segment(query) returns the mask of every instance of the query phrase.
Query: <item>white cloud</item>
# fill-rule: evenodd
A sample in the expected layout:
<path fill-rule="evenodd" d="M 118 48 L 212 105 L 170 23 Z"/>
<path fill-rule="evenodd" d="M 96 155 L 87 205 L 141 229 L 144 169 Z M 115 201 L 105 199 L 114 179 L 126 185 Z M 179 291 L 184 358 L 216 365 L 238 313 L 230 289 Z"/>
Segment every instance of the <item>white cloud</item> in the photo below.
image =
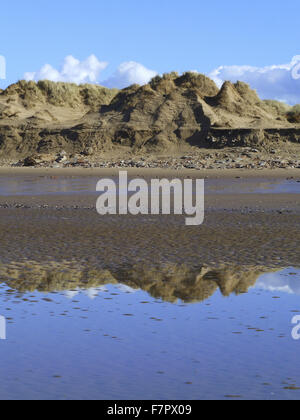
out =
<path fill-rule="evenodd" d="M 55 68 L 48 64 L 44 65 L 39 71 L 35 72 L 29 72 L 24 75 L 25 80 L 50 80 L 55 82 L 59 81 L 66 82 L 70 82 L 78 84 L 85 83 L 95 83 L 98 81 L 101 71 L 107 67 L 107 63 L 99 61 L 95 55 L 92 55 L 82 62 L 70 55 L 65 58 L 62 66 L 60 70 L 55 69 Z"/>
<path fill-rule="evenodd" d="M 126 62 L 121 64 L 118 69 L 113 75 L 113 76 L 109 78 L 102 83 L 105 86 L 112 88 L 124 88 L 133 84 L 137 84 L 142 85 L 146 84 L 154 77 L 159 73 L 152 70 L 148 69 L 141 64 L 136 62 L 130 61 L 132 62 Z"/>
<path fill-rule="evenodd" d="M 77 288 L 74 290 L 66 291 L 63 293 L 67 299 L 72 299 L 80 293 L 80 290 L 81 289 Z"/>
<path fill-rule="evenodd" d="M 273 273 L 267 273 L 262 275 L 256 283 L 255 288 L 266 290 L 273 292 L 280 292 L 284 293 L 300 295 L 300 285 L 299 283 L 300 269 L 289 268 L 284 270 Z"/>
<path fill-rule="evenodd" d="M 94 55 L 92 55 L 82 62 L 70 55 L 65 58 L 60 69 L 55 68 L 49 64 L 44 65 L 41 69 L 35 72 L 29 72 L 24 75 L 25 80 L 45 80 L 71 82 L 79 84 L 84 83 L 97 83 L 112 88 L 123 88 L 133 84 L 143 85 L 149 82 L 152 78 L 158 74 L 156 71 L 147 68 L 139 63 L 132 61 L 122 63 L 112 75 L 105 80 L 101 80 L 101 72 L 109 65 L 105 62 L 101 61 Z M 276 99 L 293 105 L 300 102 L 300 56 L 295 56 L 290 63 L 286 64 L 262 67 L 246 66 L 221 66 L 210 73 L 208 76 L 212 78 L 217 84 L 220 87 L 225 80 L 229 80 L 233 82 L 240 80 L 249 84 L 254 90 L 255 88 L 262 99 Z"/>
<path fill-rule="evenodd" d="M 118 88 L 123 88 L 133 84 L 138 84 L 143 85 L 149 82 L 157 73 L 136 62 L 125 62 L 120 65 L 115 73 L 110 77 L 102 82 L 100 78 L 101 72 L 107 67 L 108 63 L 97 60 L 99 59 L 94 55 L 92 55 L 82 62 L 70 55 L 65 58 L 60 70 L 56 69 L 49 64 L 44 65 L 41 69 L 35 72 L 27 72 L 24 76 L 25 80 L 33 80 L 37 81 L 42 80 L 50 80 L 56 82 L 60 81 L 65 82 L 72 82 L 77 84 L 88 83 L 99 83 L 104 86 Z"/>
<path fill-rule="evenodd" d="M 118 284 L 117 288 L 122 292 L 125 293 L 135 293 L 139 290 L 141 289 L 134 289 L 124 284 Z"/>
<path fill-rule="evenodd" d="M 0 79 L 5 79 L 6 77 L 6 61 L 5 57 L 0 55 Z"/>
<path fill-rule="evenodd" d="M 295 56 L 290 63 L 286 64 L 262 67 L 244 66 L 222 66 L 212 71 L 209 75 L 217 84 L 219 86 L 226 80 L 234 82 L 238 80 L 246 82 L 254 89 L 256 89 L 259 95 L 263 99 L 275 99 L 292 104 L 300 103 L 300 56 Z"/>

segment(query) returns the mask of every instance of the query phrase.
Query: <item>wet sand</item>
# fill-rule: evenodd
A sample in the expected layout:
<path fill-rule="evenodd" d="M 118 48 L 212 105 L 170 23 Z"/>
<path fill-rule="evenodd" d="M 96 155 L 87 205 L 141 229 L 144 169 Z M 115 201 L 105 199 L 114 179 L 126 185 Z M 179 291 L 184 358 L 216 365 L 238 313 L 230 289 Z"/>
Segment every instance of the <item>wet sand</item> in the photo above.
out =
<path fill-rule="evenodd" d="M 220 266 L 221 264 L 260 265 L 285 267 L 291 265 L 298 266 L 299 262 L 300 224 L 300 214 L 280 214 L 272 211 L 241 214 L 230 211 L 226 212 L 207 212 L 205 222 L 201 227 L 190 228 L 185 226 L 183 217 L 166 216 L 156 217 L 108 216 L 103 219 L 92 209 L 1 209 L 0 230 L 1 261 L 14 261 L 24 258 L 33 259 L 38 261 L 46 259 L 55 261 L 75 259 L 102 268 L 108 265 L 131 264 L 141 261 L 148 264 L 168 262 L 200 266 L 204 264 Z"/>
<path fill-rule="evenodd" d="M 289 171 L 275 171 L 254 177 L 252 172 L 247 173 L 243 171 L 243 177 L 228 178 L 228 170 L 224 179 L 218 172 L 218 179 L 212 172 L 206 181 L 205 220 L 203 226 L 185 227 L 184 216 L 99 216 L 95 209 L 96 195 L 94 190 L 97 180 L 95 173 L 99 176 L 112 177 L 116 176 L 115 171 L 91 170 L 93 177 L 86 178 L 86 188 L 80 184 L 80 189 L 69 194 L 64 193 L 75 176 L 83 172 L 79 169 L 63 172 L 66 184 L 60 195 L 54 192 L 45 195 L 43 189 L 22 195 L 23 173 L 33 183 L 32 176 L 37 184 L 41 185 L 47 177 L 43 171 L 21 169 L 14 173 L 14 194 L 0 197 L 1 263 L 5 265 L 29 261 L 33 264 L 69 263 L 75 261 L 78 266 L 90 270 L 100 270 L 107 269 L 114 272 L 138 266 L 159 270 L 168 264 L 199 270 L 205 265 L 211 270 L 238 267 L 241 272 L 250 271 L 255 267 L 261 272 L 293 266 L 300 267 L 300 258 L 298 250 L 300 242 L 300 194 L 292 193 L 273 193 L 267 189 L 271 185 L 288 181 L 294 186 L 299 186 L 297 174 L 291 175 Z M 61 171 L 51 170 L 50 181 L 55 184 L 62 178 L 56 178 Z M 151 171 L 137 171 L 146 178 L 151 177 Z M 226 191 L 227 185 L 233 185 L 235 193 Z M 155 176 L 173 176 L 163 171 Z M 130 176 L 136 176 L 138 172 L 134 170 L 129 172 Z M 203 174 L 193 172 L 193 176 L 201 177 Z M 7 178 L 7 172 L 2 172 L 2 179 Z M 182 177 L 188 176 L 184 173 L 176 174 Z"/>

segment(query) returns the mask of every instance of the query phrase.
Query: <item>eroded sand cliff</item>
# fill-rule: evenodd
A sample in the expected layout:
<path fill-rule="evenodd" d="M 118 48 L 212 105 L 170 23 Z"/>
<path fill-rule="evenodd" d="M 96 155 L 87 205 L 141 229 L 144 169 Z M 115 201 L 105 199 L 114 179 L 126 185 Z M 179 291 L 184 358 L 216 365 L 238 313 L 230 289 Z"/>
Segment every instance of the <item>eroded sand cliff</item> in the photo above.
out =
<path fill-rule="evenodd" d="M 15 161 L 33 156 L 41 159 L 64 151 L 67 155 L 82 154 L 95 157 L 108 153 L 121 155 L 129 151 L 134 154 L 160 153 L 171 154 L 192 146 L 207 148 L 216 148 L 244 146 L 262 148 L 268 150 L 274 147 L 284 148 L 291 144 L 298 144 L 300 136 L 299 112 L 297 107 L 291 108 L 275 101 L 262 101 L 249 86 L 241 82 L 234 84 L 226 81 L 220 90 L 214 82 L 205 76 L 194 73 L 187 73 L 181 76 L 174 72 L 154 79 L 148 84 L 143 86 L 134 85 L 120 91 L 93 85 L 77 85 L 44 81 L 38 83 L 21 81 L 0 92 L 0 161 Z"/>

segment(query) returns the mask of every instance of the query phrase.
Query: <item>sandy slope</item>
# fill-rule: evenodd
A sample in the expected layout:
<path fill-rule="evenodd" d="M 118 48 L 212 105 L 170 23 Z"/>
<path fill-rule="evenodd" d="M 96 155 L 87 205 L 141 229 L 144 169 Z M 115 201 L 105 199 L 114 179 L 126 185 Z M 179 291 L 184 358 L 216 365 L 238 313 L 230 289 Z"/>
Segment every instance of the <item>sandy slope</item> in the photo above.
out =
<path fill-rule="evenodd" d="M 174 73 L 154 78 L 148 85 L 142 86 L 135 85 L 120 91 L 112 90 L 92 85 L 77 86 L 72 84 L 45 82 L 20 82 L 0 92 L 0 159 L 9 161 L 37 154 L 54 154 L 65 150 L 68 154 L 81 153 L 95 157 L 101 156 L 105 153 L 120 154 L 130 151 L 134 153 L 167 153 L 172 154 L 192 146 L 211 148 L 233 147 L 240 146 L 270 147 L 275 145 L 285 149 L 286 142 L 299 143 L 300 125 L 292 122 L 283 104 L 267 101 L 261 101 L 255 92 L 247 85 L 241 82 L 234 84 L 226 82 L 219 91 L 213 81 L 202 75 L 191 73 L 180 76 Z"/>

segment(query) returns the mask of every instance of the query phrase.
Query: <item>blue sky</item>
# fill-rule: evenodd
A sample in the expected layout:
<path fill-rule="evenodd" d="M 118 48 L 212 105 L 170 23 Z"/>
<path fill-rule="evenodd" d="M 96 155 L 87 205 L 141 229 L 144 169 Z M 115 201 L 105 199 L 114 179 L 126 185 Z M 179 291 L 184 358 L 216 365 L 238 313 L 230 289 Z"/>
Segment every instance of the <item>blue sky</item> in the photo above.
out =
<path fill-rule="evenodd" d="M 59 70 L 66 56 L 72 55 L 81 62 L 92 54 L 101 62 L 110 63 L 99 71 L 99 82 L 110 79 L 121 63 L 133 62 L 140 63 L 146 68 L 162 73 L 174 70 L 180 71 L 193 70 L 208 74 L 221 66 L 244 65 L 260 67 L 290 63 L 293 57 L 300 54 L 299 31 L 300 0 L 283 0 L 245 2 L 233 0 L 222 1 L 178 0 L 153 0 L 148 2 L 139 0 L 87 0 L 59 1 L 33 0 L 21 1 L 13 1 L 1 3 L 0 48 L 0 55 L 5 56 L 7 64 L 7 80 L 0 80 L 1 88 L 24 77 L 26 72 L 37 72 L 47 63 Z M 118 74 L 114 74 L 116 83 Z M 37 78 L 38 74 L 31 76 Z"/>

